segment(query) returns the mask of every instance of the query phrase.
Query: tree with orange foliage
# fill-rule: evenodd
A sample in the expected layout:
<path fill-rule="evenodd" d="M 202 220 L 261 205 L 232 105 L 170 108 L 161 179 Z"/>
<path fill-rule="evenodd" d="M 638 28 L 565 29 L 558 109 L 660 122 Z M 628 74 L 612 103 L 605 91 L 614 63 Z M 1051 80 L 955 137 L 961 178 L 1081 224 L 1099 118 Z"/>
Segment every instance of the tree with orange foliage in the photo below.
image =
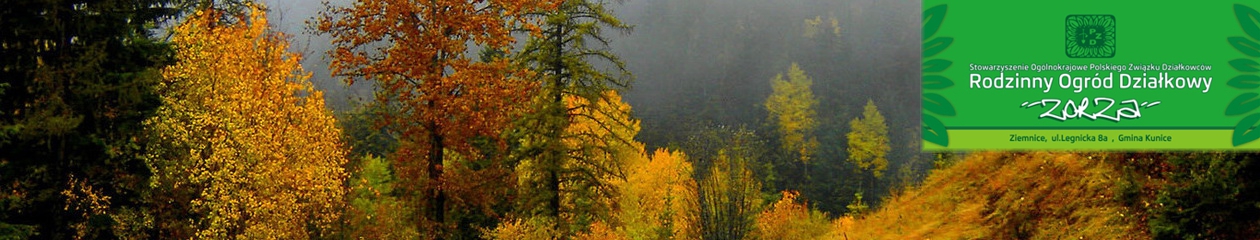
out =
<path fill-rule="evenodd" d="M 419 210 L 425 212 L 418 227 L 426 235 L 440 238 L 445 236 L 453 221 L 445 214 L 452 209 L 489 209 L 490 201 L 501 201 L 496 194 L 505 192 L 506 188 L 487 187 L 488 182 L 505 182 L 510 173 L 501 164 L 493 163 L 469 170 L 467 178 L 456 179 L 447 175 L 448 167 L 483 159 L 473 140 L 497 137 L 536 84 L 522 79 L 529 71 L 511 68 L 505 58 L 493 58 L 483 62 L 474 61 L 468 54 L 470 43 L 494 51 L 505 51 L 515 39 L 509 34 L 514 26 L 531 26 L 524 14 L 554 7 L 558 2 L 553 0 L 450 0 L 416 1 L 398 0 L 356 0 L 351 7 L 327 6 L 316 23 L 318 31 L 332 35 L 330 71 L 350 83 L 363 80 L 373 81 L 378 88 L 377 102 L 396 106 L 400 111 L 383 117 L 383 124 L 399 131 L 401 144 L 393 157 L 402 185 L 418 193 Z M 447 159 L 448 151 L 462 159 Z"/>
<path fill-rule="evenodd" d="M 145 125 L 158 141 L 146 162 L 155 171 L 151 185 L 159 189 L 155 195 L 158 234 L 156 238 L 309 238 L 329 234 L 343 204 L 346 156 L 347 152 L 335 120 L 325 106 L 323 93 L 314 89 L 300 63 L 301 56 L 287 51 L 289 46 L 283 35 L 270 31 L 264 9 L 252 4 L 244 15 L 235 15 L 232 22 L 222 22 L 223 15 L 214 10 L 197 12 L 173 29 L 177 63 L 162 70 L 163 80 L 158 87 L 164 104 Z"/>

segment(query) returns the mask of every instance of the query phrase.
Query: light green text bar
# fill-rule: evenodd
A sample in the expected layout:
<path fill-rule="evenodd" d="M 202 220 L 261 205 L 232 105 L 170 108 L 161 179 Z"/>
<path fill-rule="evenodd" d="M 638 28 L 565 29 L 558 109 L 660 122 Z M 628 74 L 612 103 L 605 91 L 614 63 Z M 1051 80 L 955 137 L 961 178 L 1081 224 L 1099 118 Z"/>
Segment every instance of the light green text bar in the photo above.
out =
<path fill-rule="evenodd" d="M 1012 129 L 1006 130 L 949 130 L 950 146 L 946 148 L 926 141 L 922 142 L 924 151 L 944 150 L 1024 150 L 1047 149 L 1078 150 L 1163 150 L 1260 149 L 1260 141 L 1252 142 L 1235 148 L 1230 141 L 1233 130 L 1195 130 L 1143 129 L 1103 130 L 1090 129 L 1074 130 Z"/>

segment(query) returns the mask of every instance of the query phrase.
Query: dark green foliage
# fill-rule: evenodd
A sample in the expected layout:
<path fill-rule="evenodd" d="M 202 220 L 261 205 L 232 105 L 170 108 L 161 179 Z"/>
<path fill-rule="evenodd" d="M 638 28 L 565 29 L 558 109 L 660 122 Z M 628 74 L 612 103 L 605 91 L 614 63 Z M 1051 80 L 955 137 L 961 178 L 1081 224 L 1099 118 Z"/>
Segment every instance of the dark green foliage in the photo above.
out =
<path fill-rule="evenodd" d="M 1206 152 L 1202 153 L 1173 153 L 1163 154 L 1170 169 L 1162 173 L 1168 183 L 1157 192 L 1155 202 L 1150 211 L 1149 225 L 1152 235 L 1158 239 L 1238 239 L 1256 236 L 1260 231 L 1257 227 L 1260 222 L 1260 188 L 1260 166 L 1255 162 L 1258 155 L 1253 153 L 1233 153 Z"/>
<path fill-rule="evenodd" d="M 109 229 L 133 218 L 114 214 L 122 211 L 135 212 L 127 206 L 136 206 L 147 187 L 148 168 L 136 156 L 142 151 L 140 142 L 141 124 L 161 102 L 153 89 L 160 77 L 157 69 L 171 61 L 171 48 L 150 36 L 159 22 L 173 17 L 174 10 L 166 8 L 168 0 L 51 1 L 47 0 L 6 1 L 0 15 L 0 55 L 0 86 L 5 87 L 0 97 L 0 157 L 0 200 L 0 223 L 4 232 L 22 234 L 31 229 L 40 238 L 108 238 L 117 234 Z M 82 208 L 92 204 L 84 202 L 67 202 L 68 197 L 76 192 L 110 198 L 97 204 L 106 207 L 98 210 Z M 76 190 L 66 192 L 74 181 L 80 182 Z"/>
<path fill-rule="evenodd" d="M 343 131 L 344 138 L 351 148 L 351 156 L 356 156 L 348 166 L 357 166 L 357 156 L 385 156 L 394 152 L 398 145 L 397 132 L 379 121 L 390 111 L 395 111 L 390 106 L 372 101 L 357 103 L 352 103 L 353 107 L 350 111 L 342 112 L 337 115 L 338 122 Z"/>
<path fill-rule="evenodd" d="M 718 160 L 722 153 L 744 159 L 748 163 L 744 163 L 758 181 L 764 183 L 761 191 L 774 194 L 779 189 L 772 187 L 772 183 L 780 178 L 775 175 L 778 165 L 768 160 L 772 158 L 768 149 L 776 149 L 767 144 L 765 139 L 756 132 L 743 127 L 715 126 L 698 126 L 694 134 L 688 137 L 687 141 L 681 143 L 681 149 L 686 153 L 696 169 L 693 174 L 696 179 L 703 179 L 708 176 L 709 171 Z M 792 159 L 784 159 L 788 161 Z"/>
<path fill-rule="evenodd" d="M 823 143 L 820 147 L 818 157 L 808 166 L 790 166 L 786 168 L 776 167 L 777 172 L 802 172 L 798 169 L 809 167 L 809 174 L 805 176 L 798 174 L 788 174 L 780 179 L 779 185 L 781 189 L 799 189 L 802 199 L 809 203 L 810 207 L 820 210 L 833 216 L 842 216 L 847 210 L 846 205 L 854 201 L 855 194 L 859 191 L 860 179 L 854 174 L 858 167 L 845 159 L 848 154 L 846 133 L 850 131 L 851 126 L 847 123 L 852 117 L 839 109 L 830 109 L 831 115 L 821 116 L 819 121 L 820 127 L 818 131 L 819 141 Z M 867 193 L 880 193 L 875 195 L 867 194 L 864 201 L 869 204 L 877 202 L 878 198 L 872 197 L 881 195 L 886 192 L 872 191 Z"/>
<path fill-rule="evenodd" d="M 35 230 L 34 226 L 26 225 L 19 225 L 7 224 L 0 221 L 0 239 L 28 239 L 34 234 Z"/>
<path fill-rule="evenodd" d="M 256 0 L 166 0 L 173 4 L 174 8 L 184 12 L 182 14 L 189 14 L 199 10 L 209 10 L 211 9 L 225 13 L 218 19 L 223 23 L 235 23 L 238 19 L 233 16 L 246 14 L 250 4 L 256 4 Z"/>

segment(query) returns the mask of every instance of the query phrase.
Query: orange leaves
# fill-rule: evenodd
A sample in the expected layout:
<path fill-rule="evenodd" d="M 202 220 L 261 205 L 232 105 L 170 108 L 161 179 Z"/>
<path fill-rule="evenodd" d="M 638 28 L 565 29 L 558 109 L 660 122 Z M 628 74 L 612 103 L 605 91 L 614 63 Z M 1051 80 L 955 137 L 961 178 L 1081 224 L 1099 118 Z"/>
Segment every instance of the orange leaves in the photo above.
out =
<path fill-rule="evenodd" d="M 871 239 L 876 238 L 907 239 L 982 239 L 1005 238 L 1018 235 L 1033 239 L 1064 239 L 1085 236 L 1107 239 L 1151 238 L 1141 225 L 1146 221 L 1133 221 L 1137 210 L 1113 196 L 1123 181 L 1113 181 L 1116 177 L 1124 175 L 1111 159 L 1100 159 L 1095 154 L 1032 152 L 1020 153 L 998 152 L 974 152 L 950 167 L 934 171 L 921 185 L 886 199 L 880 208 L 860 218 L 845 217 L 837 220 L 833 232 L 827 238 Z"/>
<path fill-rule="evenodd" d="M 510 25 L 519 23 L 525 19 L 517 15 L 544 6 L 538 1 L 493 0 L 480 3 L 463 0 L 417 1 L 387 0 L 359 0 L 351 7 L 330 7 L 321 14 L 318 24 L 319 30 L 332 36 L 334 47 L 330 52 L 333 59 L 330 67 L 333 73 L 351 83 L 360 80 L 375 81 L 381 88 L 381 102 L 396 102 L 415 108 L 390 117 L 392 121 L 422 123 L 434 126 L 424 129 L 403 130 L 404 135 L 427 135 L 434 131 L 445 138 L 443 143 L 467 152 L 466 140 L 475 135 L 493 135 L 507 123 L 534 83 L 507 76 L 522 72 L 508 68 L 506 60 L 497 59 L 490 62 L 478 62 L 468 57 L 466 52 L 469 42 L 489 49 L 501 49 L 509 46 L 515 39 L 509 34 Z"/>
<path fill-rule="evenodd" d="M 111 197 L 105 194 L 102 189 L 95 188 L 84 179 L 76 178 L 72 173 L 69 177 L 67 185 L 60 193 L 65 199 L 65 205 L 63 210 L 73 210 L 73 212 L 80 212 L 82 218 L 86 219 L 93 216 L 101 215 L 105 215 L 109 209 Z M 79 222 L 71 225 L 71 228 L 76 231 L 74 236 L 77 238 L 84 238 L 89 236 L 91 228 L 87 222 Z"/>
<path fill-rule="evenodd" d="M 811 210 L 804 204 L 796 202 L 799 193 L 792 191 L 782 191 L 783 197 L 757 216 L 755 220 L 756 227 L 752 234 L 762 239 L 816 239 L 826 233 L 830 225 L 826 216 L 820 212 Z"/>
<path fill-rule="evenodd" d="M 527 72 L 510 68 L 505 58 L 476 61 L 468 56 L 469 44 L 488 50 L 504 50 L 515 41 L 509 31 L 518 24 L 525 23 L 524 13 L 535 11 L 544 6 L 539 2 L 519 0 L 489 0 L 483 1 L 449 0 L 416 1 L 406 0 L 357 0 L 349 7 L 329 6 L 319 17 L 317 28 L 332 37 L 332 73 L 350 83 L 362 80 L 373 81 L 377 87 L 377 102 L 401 107 L 398 111 L 385 115 L 382 120 L 400 133 L 401 144 L 394 157 L 403 185 L 419 191 L 418 198 L 428 212 L 418 225 L 437 236 L 446 235 L 445 230 L 453 226 L 445 213 L 449 211 L 483 208 L 498 198 L 490 195 L 494 191 L 470 191 L 481 184 L 502 187 L 502 177 L 484 178 L 480 176 L 501 176 L 498 159 L 489 159 L 489 166 L 476 170 L 461 168 L 460 164 L 480 161 L 479 146 L 474 146 L 474 140 L 496 139 L 516 115 L 522 112 L 535 83 L 520 78 Z M 500 149 L 506 146 L 502 141 L 495 141 Z"/>
<path fill-rule="evenodd" d="M 469 43 L 492 49 L 507 47 L 515 41 L 509 33 L 510 27 L 518 24 L 531 25 L 521 14 L 547 5 L 537 1 L 504 0 L 488 1 L 483 4 L 471 3 L 465 0 L 423 1 L 383 0 L 359 0 L 351 7 L 330 7 L 319 16 L 317 28 L 333 37 L 334 51 L 334 72 L 343 72 L 340 76 L 363 78 L 371 78 L 376 74 L 402 75 L 407 78 L 422 79 L 433 73 L 440 73 L 447 67 L 452 67 L 454 73 L 465 69 L 454 65 L 478 65 L 464 55 Z M 345 61 L 348 56 L 369 56 L 376 56 L 371 62 Z"/>
<path fill-rule="evenodd" d="M 196 236 L 202 238 L 246 237 L 303 238 L 329 230 L 345 190 L 341 186 L 346 176 L 343 167 L 347 153 L 340 139 L 340 131 L 325 106 L 321 92 L 314 90 L 299 62 L 300 55 L 287 52 L 288 44 L 282 35 L 269 32 L 265 13 L 257 7 L 251 7 L 248 18 L 232 23 L 219 22 L 214 13 L 197 13 L 176 27 L 173 39 L 178 63 L 163 70 L 164 81 L 159 88 L 166 93 L 163 98 L 165 104 L 147 124 L 162 138 L 186 147 L 188 152 L 158 153 L 151 159 L 173 159 L 155 164 L 156 181 L 199 188 L 190 210 L 205 219 L 186 219 L 197 223 Z M 313 225 L 317 232 L 307 232 Z"/>

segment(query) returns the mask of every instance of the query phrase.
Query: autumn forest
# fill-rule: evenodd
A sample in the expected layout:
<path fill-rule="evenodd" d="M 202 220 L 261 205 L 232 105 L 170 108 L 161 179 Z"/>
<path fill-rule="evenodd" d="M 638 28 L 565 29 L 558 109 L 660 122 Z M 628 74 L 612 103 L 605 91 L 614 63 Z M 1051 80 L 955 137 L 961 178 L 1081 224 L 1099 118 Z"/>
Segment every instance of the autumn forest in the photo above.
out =
<path fill-rule="evenodd" d="M 1211 238 L 1245 238 L 1260 233 L 1260 170 L 1252 153 L 920 152 L 918 91 L 920 8 L 918 1 L 602 0 L 340 0 L 331 2 L 227 0 L 15 0 L 0 13 L 0 239 L 842 239 Z M 293 4 L 312 9 L 311 15 L 285 15 Z"/>

